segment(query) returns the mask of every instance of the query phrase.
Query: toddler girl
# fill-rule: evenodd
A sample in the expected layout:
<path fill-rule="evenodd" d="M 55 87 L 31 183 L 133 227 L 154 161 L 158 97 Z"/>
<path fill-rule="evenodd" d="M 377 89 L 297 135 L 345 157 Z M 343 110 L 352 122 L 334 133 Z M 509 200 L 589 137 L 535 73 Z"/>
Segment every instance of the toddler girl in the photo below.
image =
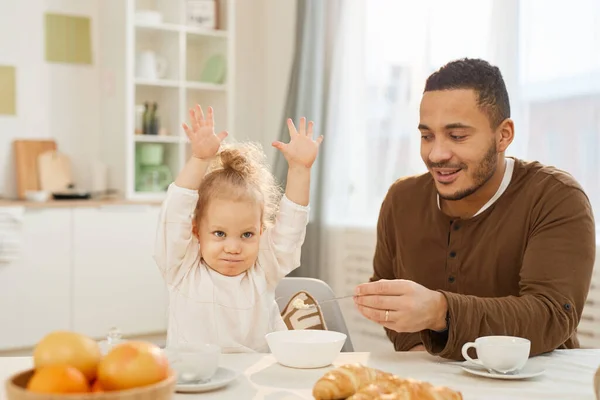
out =
<path fill-rule="evenodd" d="M 167 345 L 212 343 L 220 346 L 223 352 L 268 352 L 265 336 L 269 332 L 286 329 L 274 297 L 275 288 L 283 277 L 300 265 L 300 253 L 307 226 L 311 167 L 315 160 L 322 137 L 312 140 L 313 124 L 302 118 L 297 132 L 292 120 L 287 120 L 291 139 L 289 143 L 274 142 L 273 146 L 282 152 L 289 164 L 285 193 L 282 197 L 259 148 L 253 144 L 221 145 L 227 133 L 214 134 L 213 109 L 209 107 L 206 118 L 198 105 L 190 111 L 191 126 L 182 125 L 191 143 L 192 155 L 174 182 L 169 187 L 161 211 L 154 257 L 168 287 L 169 297 L 169 315 Z"/>

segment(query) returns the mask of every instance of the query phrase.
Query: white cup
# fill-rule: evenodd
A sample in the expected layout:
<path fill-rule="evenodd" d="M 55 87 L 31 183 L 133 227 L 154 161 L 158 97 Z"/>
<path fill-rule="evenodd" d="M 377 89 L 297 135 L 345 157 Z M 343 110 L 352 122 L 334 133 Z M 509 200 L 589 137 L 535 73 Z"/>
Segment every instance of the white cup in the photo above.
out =
<path fill-rule="evenodd" d="M 529 357 L 531 344 L 529 340 L 524 338 L 508 336 L 485 336 L 477 339 L 473 342 L 465 343 L 462 349 L 462 354 L 465 359 L 475 364 L 480 365 L 489 370 L 500 373 L 508 373 L 518 371 L 524 367 Z M 477 359 L 472 359 L 467 353 L 471 347 L 476 349 Z"/>
<path fill-rule="evenodd" d="M 165 350 L 171 368 L 176 372 L 178 381 L 183 382 L 202 381 L 207 380 L 214 376 L 219 366 L 221 350 L 219 346 L 211 344 L 197 345 L 186 345 L 188 344 L 171 347 L 167 347 Z"/>
<path fill-rule="evenodd" d="M 137 54 L 136 71 L 136 77 L 139 78 L 153 80 L 164 78 L 167 72 L 167 62 L 165 58 L 156 54 L 154 51 L 142 51 Z"/>

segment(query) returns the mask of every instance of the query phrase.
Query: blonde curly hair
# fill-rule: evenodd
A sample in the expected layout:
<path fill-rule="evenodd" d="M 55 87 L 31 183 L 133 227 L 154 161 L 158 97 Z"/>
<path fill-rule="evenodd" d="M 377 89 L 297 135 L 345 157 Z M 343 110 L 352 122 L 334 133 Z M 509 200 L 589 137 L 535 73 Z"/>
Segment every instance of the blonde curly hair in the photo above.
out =
<path fill-rule="evenodd" d="M 217 198 L 232 200 L 258 201 L 262 206 L 262 223 L 263 229 L 272 225 L 275 221 L 277 211 L 282 194 L 281 188 L 277 183 L 267 163 L 266 156 L 260 144 L 252 142 L 222 144 L 221 148 L 211 163 L 198 191 L 199 195 L 195 211 L 194 220 L 197 227 L 210 200 Z"/>

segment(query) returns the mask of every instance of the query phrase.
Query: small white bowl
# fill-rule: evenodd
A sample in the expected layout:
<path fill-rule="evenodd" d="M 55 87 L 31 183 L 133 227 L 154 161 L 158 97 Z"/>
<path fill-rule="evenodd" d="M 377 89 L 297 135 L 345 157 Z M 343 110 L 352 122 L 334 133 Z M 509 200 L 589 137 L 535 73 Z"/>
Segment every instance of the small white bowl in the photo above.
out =
<path fill-rule="evenodd" d="M 135 18 L 136 22 L 141 24 L 156 25 L 161 24 L 163 19 L 161 13 L 153 10 L 137 10 L 135 14 Z"/>
<path fill-rule="evenodd" d="M 25 196 L 26 200 L 34 202 L 45 202 L 49 199 L 50 195 L 50 192 L 46 191 L 40 191 L 28 190 L 25 192 Z"/>
<path fill-rule="evenodd" d="M 339 354 L 347 338 L 346 334 L 334 331 L 318 330 L 290 330 L 288 331 L 278 331 L 267 334 L 265 337 L 269 347 L 277 362 L 285 366 L 296 368 L 321 368 L 332 364 Z"/>
<path fill-rule="evenodd" d="M 188 382 L 202 380 L 208 380 L 214 376 L 219 366 L 221 351 L 219 346 L 212 344 L 206 344 L 202 345 L 183 345 L 165 348 L 165 353 L 169 361 L 170 367 L 176 372 L 178 383 Z"/>

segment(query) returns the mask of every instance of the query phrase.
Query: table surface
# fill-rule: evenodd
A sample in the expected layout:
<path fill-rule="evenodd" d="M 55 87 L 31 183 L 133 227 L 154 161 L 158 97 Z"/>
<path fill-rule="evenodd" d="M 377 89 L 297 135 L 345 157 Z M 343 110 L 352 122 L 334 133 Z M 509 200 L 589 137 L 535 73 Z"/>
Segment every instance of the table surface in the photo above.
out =
<path fill-rule="evenodd" d="M 465 400 L 502 399 L 554 399 L 569 400 L 584 399 L 595 400 L 593 385 L 593 377 L 600 364 L 600 350 L 560 350 L 530 359 L 529 363 L 544 367 L 545 373 L 538 377 L 525 380 L 499 380 L 474 376 L 462 370 L 459 363 L 449 361 L 421 352 L 401 352 L 371 353 L 365 352 L 341 353 L 331 367 L 308 370 L 287 368 L 278 364 L 271 354 L 222 354 L 221 366 L 232 369 L 240 373 L 239 377 L 227 386 L 211 392 L 194 394 L 177 394 L 174 399 L 201 399 L 205 400 L 252 399 L 281 400 L 312 399 L 312 386 L 328 369 L 347 363 L 360 363 L 405 377 L 427 381 L 435 385 L 443 385 L 461 391 Z M 32 367 L 31 357 L 0 357 L 0 379 L 4 382 L 10 375 Z M 6 395 L 3 384 L 0 394 L 0 399 L 5 400 Z"/>

